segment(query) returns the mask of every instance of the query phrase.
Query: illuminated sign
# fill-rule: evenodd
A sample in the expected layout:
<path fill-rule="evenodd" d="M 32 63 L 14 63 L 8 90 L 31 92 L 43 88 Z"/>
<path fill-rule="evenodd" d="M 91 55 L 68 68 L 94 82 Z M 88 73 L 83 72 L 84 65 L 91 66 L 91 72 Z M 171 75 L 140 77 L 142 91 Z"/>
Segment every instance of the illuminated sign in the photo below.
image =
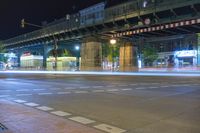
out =
<path fill-rule="evenodd" d="M 175 52 L 175 56 L 178 57 L 196 57 L 197 55 L 197 50 L 186 50 L 182 51 L 179 51 Z"/>

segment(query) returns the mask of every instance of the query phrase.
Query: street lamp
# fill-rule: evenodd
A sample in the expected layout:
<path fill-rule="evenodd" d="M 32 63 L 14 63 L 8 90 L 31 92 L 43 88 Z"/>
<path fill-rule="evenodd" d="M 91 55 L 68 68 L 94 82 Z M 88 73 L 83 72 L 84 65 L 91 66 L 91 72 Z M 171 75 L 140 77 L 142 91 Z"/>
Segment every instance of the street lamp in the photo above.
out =
<path fill-rule="evenodd" d="M 75 46 L 76 54 L 76 65 L 78 71 L 79 69 L 79 53 L 78 53 L 80 49 L 80 46 L 76 45 L 78 46 Z"/>
<path fill-rule="evenodd" d="M 117 43 L 117 40 L 113 38 L 110 40 L 111 45 L 112 44 L 113 45 Z"/>
<path fill-rule="evenodd" d="M 110 40 L 110 44 L 112 45 L 112 70 L 114 70 L 114 47 L 113 44 L 114 46 L 117 42 L 117 40 L 113 38 Z"/>
<path fill-rule="evenodd" d="M 56 71 L 57 68 L 57 55 L 58 57 L 57 53 L 58 45 L 57 44 L 57 40 L 54 34 L 52 34 L 53 38 L 54 46 L 53 51 L 53 55 L 55 59 L 55 67 L 54 65 Z M 25 28 L 25 25 L 27 25 L 39 28 L 44 28 L 44 26 L 42 26 L 30 23 L 25 21 L 25 19 L 22 19 L 21 22 L 21 27 L 24 28 Z"/>

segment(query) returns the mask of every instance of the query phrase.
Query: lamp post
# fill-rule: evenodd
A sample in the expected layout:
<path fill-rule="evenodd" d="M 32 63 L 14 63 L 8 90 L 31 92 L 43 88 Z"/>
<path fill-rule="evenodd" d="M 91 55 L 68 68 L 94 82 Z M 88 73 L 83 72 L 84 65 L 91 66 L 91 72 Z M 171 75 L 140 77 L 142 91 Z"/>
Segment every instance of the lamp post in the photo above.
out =
<path fill-rule="evenodd" d="M 58 58 L 57 49 L 58 49 L 57 40 L 54 34 L 52 34 L 53 38 L 53 43 L 54 47 L 53 48 L 53 55 L 55 59 L 54 69 L 57 70 L 57 56 Z M 39 28 L 44 28 L 44 26 L 38 25 L 31 23 L 25 21 L 25 19 L 22 19 L 21 22 L 21 27 L 24 28 L 25 28 L 25 25 L 27 25 Z"/>
<path fill-rule="evenodd" d="M 114 47 L 113 47 L 117 42 L 117 40 L 113 38 L 110 40 L 110 44 L 112 45 L 112 71 L 114 71 Z"/>
<path fill-rule="evenodd" d="M 78 44 L 76 47 L 75 45 L 76 55 L 76 66 L 78 71 L 79 69 L 79 63 L 80 65 L 79 60 L 79 54 L 78 53 L 80 49 L 80 46 Z"/>

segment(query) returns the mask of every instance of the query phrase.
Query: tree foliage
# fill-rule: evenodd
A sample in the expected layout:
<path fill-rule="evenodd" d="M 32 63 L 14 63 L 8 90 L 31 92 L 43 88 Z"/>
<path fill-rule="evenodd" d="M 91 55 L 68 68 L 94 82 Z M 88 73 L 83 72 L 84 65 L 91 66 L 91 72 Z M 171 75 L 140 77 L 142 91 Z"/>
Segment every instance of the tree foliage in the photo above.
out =
<path fill-rule="evenodd" d="M 153 48 L 149 46 L 148 46 L 144 48 L 142 52 L 143 56 L 143 58 L 145 66 L 152 66 L 154 61 L 158 58 L 158 54 L 156 50 L 156 49 Z"/>

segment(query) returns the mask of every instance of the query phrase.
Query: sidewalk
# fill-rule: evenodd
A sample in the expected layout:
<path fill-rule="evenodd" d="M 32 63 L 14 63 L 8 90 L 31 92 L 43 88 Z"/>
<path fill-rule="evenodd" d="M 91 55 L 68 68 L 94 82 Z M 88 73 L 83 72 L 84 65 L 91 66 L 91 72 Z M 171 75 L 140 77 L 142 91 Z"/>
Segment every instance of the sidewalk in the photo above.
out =
<path fill-rule="evenodd" d="M 40 111 L 39 110 L 28 107 L 6 100 L 1 100 L 0 98 L 0 123 L 1 123 L 8 128 L 8 131 L 4 131 L 1 133 L 103 133 L 99 131 L 94 129 L 77 123 L 57 116 L 52 115 L 48 113 Z"/>

